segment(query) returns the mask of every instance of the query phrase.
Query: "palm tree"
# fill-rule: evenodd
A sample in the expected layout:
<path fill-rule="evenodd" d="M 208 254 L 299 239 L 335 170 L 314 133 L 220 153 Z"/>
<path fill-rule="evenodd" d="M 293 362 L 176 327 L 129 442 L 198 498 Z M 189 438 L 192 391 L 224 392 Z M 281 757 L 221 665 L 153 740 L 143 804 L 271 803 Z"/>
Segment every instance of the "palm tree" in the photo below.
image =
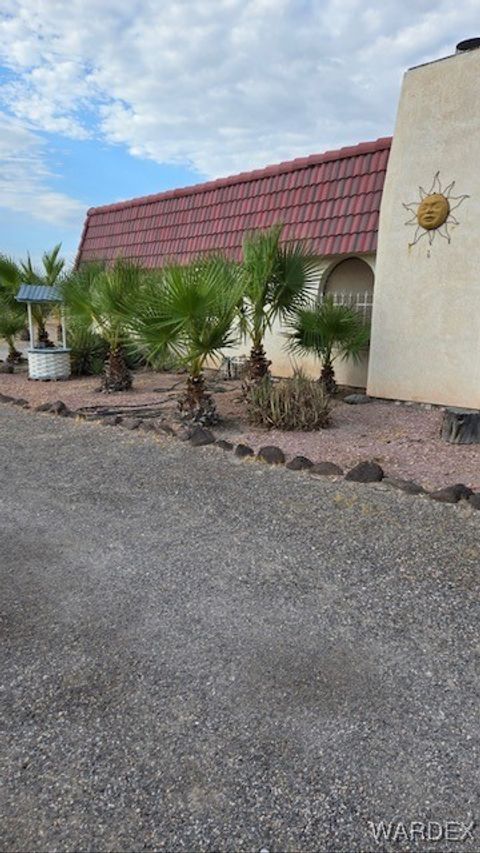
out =
<path fill-rule="evenodd" d="M 62 282 L 61 289 L 66 310 L 74 322 L 83 324 L 86 330 L 94 333 L 103 339 L 108 347 L 101 389 L 108 392 L 126 391 L 132 387 L 132 377 L 126 362 L 125 348 L 131 344 L 130 327 L 136 304 L 140 297 L 143 281 L 143 273 L 139 267 L 119 259 L 111 268 L 98 264 L 84 265 L 75 271 Z"/>
<path fill-rule="evenodd" d="M 150 359 L 169 356 L 185 366 L 188 372 L 185 396 L 179 401 L 180 415 L 186 421 L 212 425 L 218 420 L 214 401 L 205 389 L 204 368 L 207 360 L 218 358 L 222 349 L 236 343 L 236 334 L 232 330 L 242 289 L 241 273 L 238 266 L 220 257 L 202 258 L 185 266 L 173 265 L 165 267 L 160 273 L 158 279 L 145 288 L 134 325 L 134 332 L 141 344 L 148 350 Z"/>
<path fill-rule="evenodd" d="M 244 240 L 241 266 L 244 284 L 243 297 L 240 308 L 240 324 L 243 335 L 251 340 L 251 348 L 249 366 L 249 378 L 253 381 L 258 381 L 269 372 L 270 363 L 266 357 L 264 346 L 264 337 L 277 318 L 285 322 L 294 310 L 304 304 L 311 295 L 311 289 L 318 280 L 318 271 L 314 258 L 309 254 L 301 243 L 280 244 L 283 226 L 276 225 L 268 230 L 250 234 Z"/>
<path fill-rule="evenodd" d="M 23 329 L 25 325 L 25 313 L 23 309 L 19 304 L 13 305 L 9 299 L 0 294 L 0 339 L 4 339 L 8 346 L 8 351 L 7 362 L 12 365 L 16 363 L 20 360 L 22 353 L 16 349 L 14 339 Z"/>
<path fill-rule="evenodd" d="M 20 272 L 14 261 L 4 256 L 0 256 L 0 337 L 7 342 L 9 350 L 7 361 L 11 364 L 18 362 L 22 354 L 15 347 L 14 338 L 24 330 L 26 317 L 24 308 L 17 303 L 15 299 L 21 280 Z"/>
<path fill-rule="evenodd" d="M 51 286 L 60 284 L 66 261 L 60 255 L 61 243 L 55 246 L 50 252 L 44 252 L 42 256 L 42 270 L 34 268 L 29 252 L 26 261 L 20 262 L 18 269 L 22 282 L 30 284 L 41 284 Z M 45 304 L 32 304 L 32 314 L 37 327 L 38 341 L 49 342 L 48 333 L 46 329 L 46 322 L 52 310 L 57 316 L 57 334 L 60 339 L 62 334 L 61 317 L 59 313 L 59 309 Z"/>
<path fill-rule="evenodd" d="M 300 355 L 314 355 L 318 357 L 322 365 L 320 381 L 328 393 L 333 394 L 337 389 L 333 363 L 339 356 L 343 359 L 350 358 L 357 360 L 368 345 L 370 334 L 359 315 L 349 307 L 335 304 L 332 297 L 326 297 L 322 302 L 298 309 L 289 321 L 288 346 L 291 351 Z"/>

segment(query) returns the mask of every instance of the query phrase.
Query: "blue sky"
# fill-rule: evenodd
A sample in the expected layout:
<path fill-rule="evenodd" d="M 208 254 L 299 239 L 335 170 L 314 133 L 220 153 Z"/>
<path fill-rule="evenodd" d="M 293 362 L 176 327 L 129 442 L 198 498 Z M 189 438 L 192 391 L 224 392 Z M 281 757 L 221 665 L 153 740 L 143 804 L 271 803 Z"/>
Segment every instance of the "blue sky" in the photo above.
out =
<path fill-rule="evenodd" d="M 410 66 L 452 53 L 458 40 L 479 34 L 480 0 L 462 0 L 462 5 L 444 0 L 166 0 L 103 0 L 3 0 L 0 11 L 0 251 L 21 258 L 29 249 L 35 258 L 61 240 L 68 260 L 73 259 L 88 207 L 155 192 L 392 133 L 402 73 Z"/>

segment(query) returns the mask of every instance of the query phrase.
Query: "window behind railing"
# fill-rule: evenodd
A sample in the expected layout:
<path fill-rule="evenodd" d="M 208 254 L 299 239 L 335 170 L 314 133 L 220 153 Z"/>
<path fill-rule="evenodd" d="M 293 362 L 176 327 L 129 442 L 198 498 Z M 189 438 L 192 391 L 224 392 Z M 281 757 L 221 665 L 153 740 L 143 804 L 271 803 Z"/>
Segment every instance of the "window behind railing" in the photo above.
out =
<path fill-rule="evenodd" d="M 319 295 L 319 301 L 321 302 L 326 298 L 332 298 L 335 305 L 344 305 L 350 308 L 360 315 L 365 325 L 370 328 L 371 324 L 373 301 L 373 290 L 370 289 L 363 292 L 341 291 L 334 291 Z"/>

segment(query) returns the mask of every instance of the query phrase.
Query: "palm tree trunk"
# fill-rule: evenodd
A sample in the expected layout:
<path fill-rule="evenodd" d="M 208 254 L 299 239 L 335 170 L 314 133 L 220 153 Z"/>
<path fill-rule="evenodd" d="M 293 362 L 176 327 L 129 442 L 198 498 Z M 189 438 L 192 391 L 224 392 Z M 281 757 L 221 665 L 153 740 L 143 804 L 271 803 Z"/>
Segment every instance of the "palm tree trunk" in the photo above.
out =
<path fill-rule="evenodd" d="M 254 382 L 260 382 L 265 376 L 269 374 L 269 370 L 271 363 L 266 357 L 265 350 L 261 342 L 251 348 L 249 364 L 249 379 Z"/>
<path fill-rule="evenodd" d="M 182 419 L 190 423 L 194 423 L 211 426 L 219 422 L 218 416 L 215 403 L 211 395 L 206 391 L 204 377 L 202 373 L 196 375 L 189 375 L 187 379 L 186 392 L 179 400 L 179 408 Z"/>
<path fill-rule="evenodd" d="M 130 390 L 132 383 L 132 376 L 126 364 L 125 355 L 122 347 L 118 346 L 110 349 L 105 362 L 102 389 L 107 392 L 120 392 Z"/>
<path fill-rule="evenodd" d="M 323 386 L 327 394 L 332 395 L 336 394 L 338 387 L 335 378 L 333 365 L 330 359 L 326 359 L 323 364 L 320 376 L 320 382 Z"/>
<path fill-rule="evenodd" d="M 7 337 L 6 341 L 8 345 L 8 355 L 6 360 L 8 364 L 15 364 L 19 362 L 23 354 L 15 348 L 13 337 Z"/>

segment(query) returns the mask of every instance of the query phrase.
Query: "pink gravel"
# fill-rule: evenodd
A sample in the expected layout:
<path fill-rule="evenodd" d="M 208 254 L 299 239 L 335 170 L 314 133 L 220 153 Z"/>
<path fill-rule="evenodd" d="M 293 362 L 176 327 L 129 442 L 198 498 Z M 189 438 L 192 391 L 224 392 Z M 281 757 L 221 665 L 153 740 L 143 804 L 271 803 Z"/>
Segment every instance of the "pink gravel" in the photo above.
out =
<path fill-rule="evenodd" d="M 213 384 L 225 392 L 215 394 L 219 412 L 224 418 L 224 424 L 215 431 L 218 435 L 231 441 L 248 444 L 256 450 L 267 444 L 280 446 L 287 456 L 304 455 L 315 461 L 332 461 L 347 469 L 361 461 L 369 459 L 379 461 L 387 475 L 414 480 L 429 489 L 460 482 L 480 491 L 480 445 L 457 446 L 448 444 L 440 439 L 442 411 L 438 409 L 426 410 L 418 406 L 398 405 L 392 402 L 373 402 L 363 405 L 348 405 L 340 401 L 334 404 L 331 428 L 317 432 L 303 433 L 253 429 L 245 422 L 239 384 L 215 379 Z M 32 382 L 22 373 L 0 375 L 0 392 L 25 399 L 34 407 L 44 402 L 62 399 L 72 411 L 84 406 L 104 405 L 108 406 L 164 403 L 169 398 L 173 411 L 175 397 L 181 390 L 184 378 L 176 374 L 145 372 L 135 373 L 133 391 L 112 395 L 98 393 L 99 377 L 85 377 L 57 383 Z"/>
<path fill-rule="evenodd" d="M 480 489 L 480 445 L 457 446 L 448 444 L 439 438 L 442 413 L 438 410 L 426 411 L 419 408 L 387 402 L 375 402 L 353 406 L 340 402 L 335 405 L 332 418 L 332 425 L 329 429 L 310 433 L 253 430 L 248 427 L 230 432 L 229 440 L 248 444 L 256 451 L 266 443 L 281 447 L 286 456 L 303 455 L 315 462 L 332 461 L 347 470 L 363 460 L 376 460 L 388 476 L 411 479 L 430 489 L 461 482 L 475 489 Z"/>

